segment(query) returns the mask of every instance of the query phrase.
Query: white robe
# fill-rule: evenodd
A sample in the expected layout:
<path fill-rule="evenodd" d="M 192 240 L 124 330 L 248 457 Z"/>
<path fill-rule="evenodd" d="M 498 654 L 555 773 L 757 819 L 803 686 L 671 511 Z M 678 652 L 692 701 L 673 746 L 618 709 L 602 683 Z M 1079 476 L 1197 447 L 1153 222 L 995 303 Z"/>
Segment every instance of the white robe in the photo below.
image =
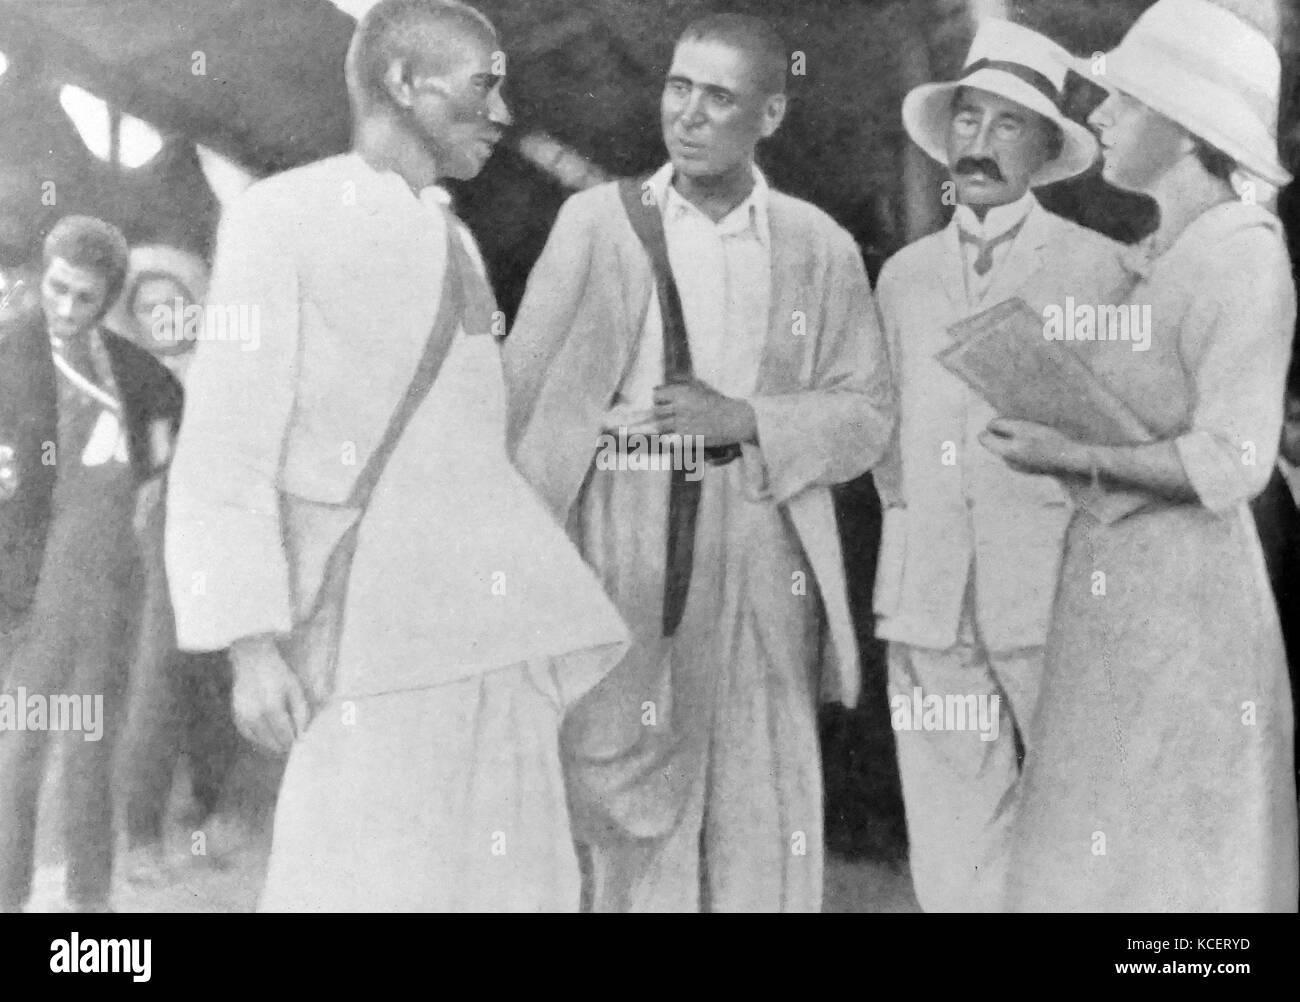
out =
<path fill-rule="evenodd" d="M 507 459 L 504 446 L 504 407 L 498 348 L 491 338 L 458 335 L 431 391 L 390 457 L 362 523 L 348 581 L 336 689 L 291 753 L 278 807 L 271 863 L 261 905 L 262 910 L 370 910 L 541 911 L 578 909 L 579 882 L 559 762 L 558 731 L 564 708 L 598 681 L 626 649 L 627 630 L 593 576 Z M 388 691 L 373 693 L 366 671 L 381 662 L 387 667 Z"/>

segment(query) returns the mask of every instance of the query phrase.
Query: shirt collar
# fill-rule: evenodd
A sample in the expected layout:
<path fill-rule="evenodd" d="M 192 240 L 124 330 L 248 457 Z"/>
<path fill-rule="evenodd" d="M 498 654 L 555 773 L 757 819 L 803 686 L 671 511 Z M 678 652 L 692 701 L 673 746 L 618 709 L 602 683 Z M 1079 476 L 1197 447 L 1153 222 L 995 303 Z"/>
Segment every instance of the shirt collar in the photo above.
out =
<path fill-rule="evenodd" d="M 715 224 L 721 235 L 737 235 L 752 229 L 764 247 L 770 247 L 769 200 L 770 188 L 763 174 L 755 165 L 751 165 L 755 184 L 747 197 L 726 216 Z M 673 167 L 670 161 L 653 174 L 648 182 L 667 222 L 693 213 L 705 219 L 709 218 L 686 199 L 672 186 Z"/>
<path fill-rule="evenodd" d="M 422 203 L 431 208 L 445 209 L 450 210 L 452 201 L 452 196 L 447 190 L 439 185 L 431 185 L 420 192 L 419 198 Z"/>
<path fill-rule="evenodd" d="M 962 204 L 957 205 L 953 218 L 959 228 L 977 238 L 986 241 L 998 237 L 1023 221 L 1038 202 L 1031 189 L 1027 191 L 1017 201 L 991 208 L 981 222 L 969 206 Z"/>
<path fill-rule="evenodd" d="M 52 350 L 71 363 L 83 351 L 88 358 L 92 352 L 99 350 L 100 335 L 98 323 L 82 336 L 84 340 L 75 342 L 71 339 L 66 339 L 52 334 L 48 335 Z"/>
<path fill-rule="evenodd" d="M 372 180 L 376 185 L 384 190 L 401 196 L 414 198 L 427 208 L 438 210 L 449 209 L 452 201 L 450 193 L 440 185 L 436 184 L 423 188 L 417 197 L 403 178 L 391 169 L 377 170 L 359 152 L 351 151 L 348 155 L 362 176 Z"/>

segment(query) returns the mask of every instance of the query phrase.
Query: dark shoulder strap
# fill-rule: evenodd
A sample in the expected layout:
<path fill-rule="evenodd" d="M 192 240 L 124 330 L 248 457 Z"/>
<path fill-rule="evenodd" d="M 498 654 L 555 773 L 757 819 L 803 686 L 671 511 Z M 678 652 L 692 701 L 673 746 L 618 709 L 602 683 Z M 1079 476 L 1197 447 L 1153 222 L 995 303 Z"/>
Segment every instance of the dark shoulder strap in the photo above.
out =
<path fill-rule="evenodd" d="M 351 496 L 351 505 L 365 507 L 406 427 L 431 389 L 443 362 L 446 358 L 461 322 L 464 303 L 462 279 L 459 273 L 460 259 L 454 255 L 450 242 L 459 238 L 448 224 L 447 231 L 448 243 L 447 264 L 437 313 L 423 352 L 407 390 L 391 418 L 384 434 L 355 482 Z"/>
<path fill-rule="evenodd" d="M 618 183 L 619 193 L 628 219 L 650 258 L 654 274 L 664 329 L 664 354 L 665 382 L 673 382 L 692 377 L 692 365 L 683 311 L 669 260 L 661 212 L 653 196 L 647 177 L 622 179 Z"/>

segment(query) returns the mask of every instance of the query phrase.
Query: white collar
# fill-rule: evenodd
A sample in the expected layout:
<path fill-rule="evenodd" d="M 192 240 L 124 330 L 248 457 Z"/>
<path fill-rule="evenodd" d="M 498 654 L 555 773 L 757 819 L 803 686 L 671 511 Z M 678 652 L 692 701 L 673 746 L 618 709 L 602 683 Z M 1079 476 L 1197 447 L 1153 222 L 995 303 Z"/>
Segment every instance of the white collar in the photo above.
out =
<path fill-rule="evenodd" d="M 440 185 L 436 184 L 425 187 L 416 195 L 405 180 L 392 169 L 376 169 L 358 152 L 354 150 L 347 154 L 362 175 L 371 179 L 388 190 L 415 199 L 427 207 L 434 209 L 449 208 L 452 200 L 450 193 Z"/>
<path fill-rule="evenodd" d="M 101 340 L 99 324 L 95 324 L 87 333 L 81 336 L 85 338 L 85 349 L 89 357 L 99 350 L 99 345 Z M 73 347 L 71 339 L 66 339 L 56 335 L 50 334 L 49 339 L 52 351 L 65 358 L 69 349 Z"/>
<path fill-rule="evenodd" d="M 723 235 L 738 234 L 752 228 L 765 248 L 770 246 L 769 201 L 770 188 L 763 174 L 755 165 L 751 165 L 754 181 L 753 187 L 745 199 L 721 220 L 714 224 Z M 648 182 L 656 200 L 666 218 L 678 218 L 683 214 L 695 213 L 704 218 L 709 218 L 672 187 L 673 167 L 671 160 L 653 174 Z"/>
<path fill-rule="evenodd" d="M 981 240 L 991 240 L 1005 233 L 1023 221 L 1038 203 L 1032 191 L 1028 189 L 1021 198 L 1011 203 L 990 208 L 982 223 L 969 206 L 960 203 L 956 208 L 953 218 L 954 222 L 960 229 Z"/>

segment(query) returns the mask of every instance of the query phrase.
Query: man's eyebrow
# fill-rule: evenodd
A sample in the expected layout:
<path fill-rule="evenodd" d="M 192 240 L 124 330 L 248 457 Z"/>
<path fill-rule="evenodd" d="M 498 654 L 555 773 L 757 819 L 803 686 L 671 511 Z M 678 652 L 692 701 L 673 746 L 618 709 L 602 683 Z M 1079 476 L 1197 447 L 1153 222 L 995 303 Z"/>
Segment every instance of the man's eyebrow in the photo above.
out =
<path fill-rule="evenodd" d="M 703 83 L 699 85 L 708 95 L 719 95 L 734 99 L 736 98 L 736 92 L 728 88 L 719 85 Z M 684 84 L 692 87 L 696 85 L 694 81 L 687 77 L 677 74 L 669 74 L 666 79 L 667 84 Z"/>

